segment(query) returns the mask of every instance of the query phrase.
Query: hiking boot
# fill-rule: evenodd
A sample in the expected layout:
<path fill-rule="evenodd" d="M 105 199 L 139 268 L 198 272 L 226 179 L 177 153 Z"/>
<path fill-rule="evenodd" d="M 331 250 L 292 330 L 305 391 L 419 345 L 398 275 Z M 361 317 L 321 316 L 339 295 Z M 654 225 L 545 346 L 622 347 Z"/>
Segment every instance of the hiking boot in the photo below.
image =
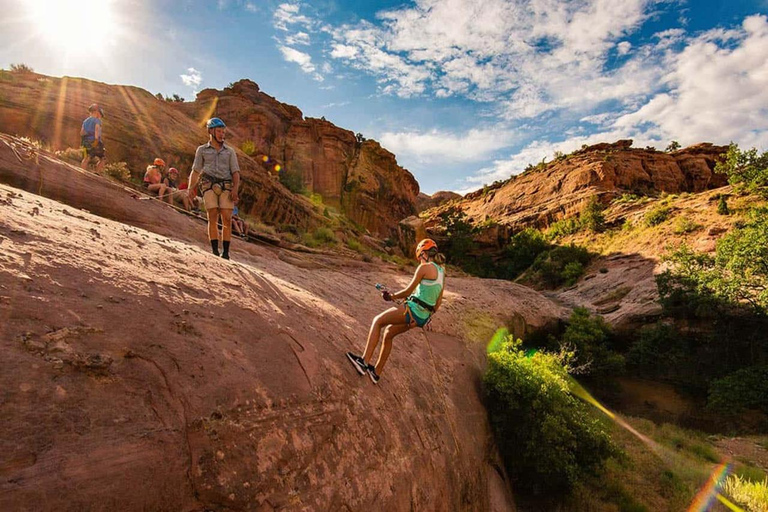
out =
<path fill-rule="evenodd" d="M 228 253 L 224 253 L 220 256 L 224 259 L 228 260 L 230 259 L 230 255 Z"/>
<path fill-rule="evenodd" d="M 373 365 L 368 365 L 367 368 L 368 374 L 371 380 L 374 384 L 377 384 L 380 378 L 380 376 L 376 373 L 375 368 Z"/>
<path fill-rule="evenodd" d="M 355 354 L 351 352 L 347 352 L 346 354 L 348 358 L 355 368 L 358 373 L 362 376 L 366 373 L 367 366 L 362 357 Z"/>

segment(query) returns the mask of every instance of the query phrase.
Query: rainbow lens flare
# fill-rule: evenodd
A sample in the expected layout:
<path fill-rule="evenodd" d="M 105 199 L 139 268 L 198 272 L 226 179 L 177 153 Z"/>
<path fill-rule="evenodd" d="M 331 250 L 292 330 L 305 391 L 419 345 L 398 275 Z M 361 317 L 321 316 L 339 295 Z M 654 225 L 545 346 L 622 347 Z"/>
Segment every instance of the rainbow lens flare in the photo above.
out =
<path fill-rule="evenodd" d="M 687 512 L 705 512 L 710 509 L 719 494 L 717 489 L 725 478 L 730 468 L 730 464 L 726 463 L 722 463 L 716 467 L 709 477 L 706 483 L 697 494 Z M 735 510 L 742 510 L 737 507 Z M 731 505 L 735 507 L 732 503 Z"/>

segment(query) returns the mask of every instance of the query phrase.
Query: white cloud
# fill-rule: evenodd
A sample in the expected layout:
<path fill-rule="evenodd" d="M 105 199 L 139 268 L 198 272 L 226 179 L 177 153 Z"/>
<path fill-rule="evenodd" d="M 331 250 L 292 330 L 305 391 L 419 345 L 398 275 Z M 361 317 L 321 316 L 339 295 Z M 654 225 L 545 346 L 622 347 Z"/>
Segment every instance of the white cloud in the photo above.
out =
<path fill-rule="evenodd" d="M 198 87 L 202 84 L 202 76 L 201 72 L 192 67 L 187 69 L 187 74 L 181 74 L 180 77 L 185 86 L 191 87 L 195 93 Z"/>
<path fill-rule="evenodd" d="M 286 46 L 280 46 L 279 48 L 285 60 L 289 62 L 293 62 L 299 65 L 302 70 L 306 73 L 312 75 L 313 79 L 319 81 L 323 81 L 323 77 L 316 72 L 316 67 L 312 62 L 312 57 L 308 54 Z"/>
<path fill-rule="evenodd" d="M 677 140 L 686 145 L 704 140 L 727 144 L 731 139 L 743 146 L 768 147 L 768 35 L 768 17 L 756 14 L 745 19 L 739 30 L 712 30 L 690 40 L 685 48 L 670 59 L 670 69 L 666 77 L 670 89 L 656 94 L 638 109 L 619 118 L 615 127 L 625 129 L 649 124 L 657 128 L 662 137 Z"/>
<path fill-rule="evenodd" d="M 308 27 L 313 26 L 313 20 L 309 17 L 298 13 L 302 6 L 298 3 L 283 3 L 278 6 L 273 15 L 274 25 L 275 28 L 282 31 L 289 31 L 289 26 L 298 25 Z"/>
<path fill-rule="evenodd" d="M 617 51 L 620 56 L 621 56 L 625 55 L 629 53 L 632 47 L 631 43 L 627 41 L 623 41 L 617 44 Z"/>
<path fill-rule="evenodd" d="M 297 33 L 286 36 L 284 40 L 285 44 L 290 45 L 305 45 L 305 46 L 310 44 L 310 36 L 305 32 L 297 32 Z"/>
<path fill-rule="evenodd" d="M 503 129 L 473 129 L 463 134 L 458 134 L 433 130 L 425 133 L 413 132 L 383 133 L 380 137 L 381 144 L 400 156 L 411 157 L 423 162 L 437 163 L 451 161 L 461 161 L 465 162 L 480 161 L 502 148 L 511 146 L 516 138 L 513 133 Z"/>
<path fill-rule="evenodd" d="M 259 11 L 259 8 L 253 2 L 247 1 L 244 5 L 245 9 L 250 12 L 255 13 Z"/>
<path fill-rule="evenodd" d="M 582 109 L 607 99 L 630 100 L 637 93 L 634 87 L 617 87 L 576 102 L 575 97 L 585 90 L 600 90 L 604 67 L 610 50 L 618 44 L 618 51 L 626 54 L 632 46 L 623 37 L 637 29 L 647 17 L 646 8 L 659 0 L 576 0 L 569 2 L 555 0 L 417 0 L 415 6 L 395 9 L 377 14 L 381 22 L 378 26 L 364 20 L 356 25 L 344 25 L 331 31 L 333 39 L 331 56 L 376 76 L 382 81 L 382 91 L 403 96 L 431 92 L 440 97 L 460 95 L 479 101 L 506 101 L 505 114 L 515 117 L 530 117 L 551 109 L 579 104 Z M 385 55 L 394 65 L 381 65 Z"/>

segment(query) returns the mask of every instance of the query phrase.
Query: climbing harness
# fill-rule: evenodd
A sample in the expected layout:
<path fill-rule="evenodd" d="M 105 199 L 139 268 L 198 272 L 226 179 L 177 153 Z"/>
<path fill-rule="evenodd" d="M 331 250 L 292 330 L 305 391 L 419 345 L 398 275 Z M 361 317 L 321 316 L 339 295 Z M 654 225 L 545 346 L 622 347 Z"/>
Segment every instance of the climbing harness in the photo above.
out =
<path fill-rule="evenodd" d="M 218 197 L 226 190 L 231 191 L 233 186 L 232 180 L 222 180 L 213 178 L 207 175 L 202 175 L 200 185 L 200 192 L 203 196 L 207 191 L 212 190 Z"/>

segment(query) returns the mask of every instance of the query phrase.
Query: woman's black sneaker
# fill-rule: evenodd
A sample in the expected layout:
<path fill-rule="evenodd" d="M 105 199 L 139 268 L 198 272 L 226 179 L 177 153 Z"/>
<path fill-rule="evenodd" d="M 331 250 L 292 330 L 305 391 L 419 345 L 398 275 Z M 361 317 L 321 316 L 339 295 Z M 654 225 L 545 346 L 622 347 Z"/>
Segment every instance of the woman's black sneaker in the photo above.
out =
<path fill-rule="evenodd" d="M 368 364 L 367 368 L 368 374 L 370 378 L 374 384 L 377 384 L 380 378 L 380 376 L 376 373 L 375 368 L 374 366 Z"/>
<path fill-rule="evenodd" d="M 347 352 L 346 355 L 355 368 L 358 373 L 362 376 L 366 373 L 367 366 L 362 357 L 355 354 L 351 352 Z"/>

